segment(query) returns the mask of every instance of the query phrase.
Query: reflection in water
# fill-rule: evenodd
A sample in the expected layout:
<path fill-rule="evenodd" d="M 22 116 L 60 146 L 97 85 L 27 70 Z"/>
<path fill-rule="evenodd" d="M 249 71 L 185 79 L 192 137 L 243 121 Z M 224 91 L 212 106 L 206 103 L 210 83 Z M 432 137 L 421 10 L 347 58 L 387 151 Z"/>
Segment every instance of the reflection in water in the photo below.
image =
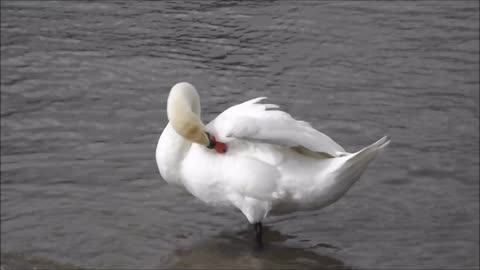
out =
<path fill-rule="evenodd" d="M 265 247 L 261 250 L 256 250 L 252 230 L 245 230 L 238 232 L 223 232 L 207 240 L 201 242 L 189 248 L 181 250 L 177 250 L 174 255 L 167 259 L 167 264 L 160 266 L 171 269 L 190 269 L 194 268 L 211 269 L 286 269 L 294 268 L 297 269 L 352 269 L 339 259 L 325 255 L 320 255 L 307 249 L 291 247 L 287 246 L 284 242 L 293 237 L 284 235 L 277 231 L 264 227 L 265 233 Z M 329 244 L 319 244 L 326 247 L 337 249 Z"/>

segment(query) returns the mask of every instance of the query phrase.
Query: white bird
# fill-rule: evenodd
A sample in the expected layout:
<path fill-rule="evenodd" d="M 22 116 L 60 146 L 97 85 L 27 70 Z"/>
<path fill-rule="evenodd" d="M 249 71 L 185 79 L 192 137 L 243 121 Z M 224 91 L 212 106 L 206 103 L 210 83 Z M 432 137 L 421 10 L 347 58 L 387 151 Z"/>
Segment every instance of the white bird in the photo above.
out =
<path fill-rule="evenodd" d="M 205 127 L 201 120 L 201 109 L 199 96 L 195 88 L 189 83 L 182 82 L 173 86 L 168 97 L 167 110 L 169 122 L 160 136 L 156 150 L 156 160 L 161 175 L 166 182 L 183 186 L 194 196 L 211 206 L 232 206 L 238 208 L 255 228 L 257 244 L 262 245 L 262 220 L 270 213 L 286 213 L 298 210 L 320 209 L 333 203 L 343 196 L 356 181 L 379 152 L 390 142 L 386 136 L 371 145 L 355 153 L 348 153 L 328 136 L 313 128 L 309 123 L 292 118 L 288 113 L 279 110 L 277 105 L 259 103 L 264 97 L 256 98 L 231 107 L 219 115 Z"/>

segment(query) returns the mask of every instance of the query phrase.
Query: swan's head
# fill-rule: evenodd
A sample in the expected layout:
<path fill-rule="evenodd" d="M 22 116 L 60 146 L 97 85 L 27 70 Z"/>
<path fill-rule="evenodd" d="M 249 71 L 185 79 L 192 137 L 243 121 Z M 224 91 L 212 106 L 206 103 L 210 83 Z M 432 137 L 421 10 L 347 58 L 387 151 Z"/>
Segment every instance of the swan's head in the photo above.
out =
<path fill-rule="evenodd" d="M 209 146 L 210 141 L 205 130 L 205 126 L 200 119 L 201 115 L 201 112 L 199 96 L 195 88 L 190 83 L 182 82 L 173 86 L 168 97 L 167 108 L 168 119 L 176 132 L 188 140 L 202 145 Z"/>

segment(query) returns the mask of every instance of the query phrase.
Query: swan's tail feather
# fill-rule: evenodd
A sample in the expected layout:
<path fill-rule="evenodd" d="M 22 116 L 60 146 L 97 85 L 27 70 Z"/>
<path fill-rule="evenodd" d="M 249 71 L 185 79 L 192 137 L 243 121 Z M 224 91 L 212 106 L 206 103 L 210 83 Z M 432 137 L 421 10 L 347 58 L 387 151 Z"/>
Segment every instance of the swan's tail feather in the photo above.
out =
<path fill-rule="evenodd" d="M 353 154 L 353 155 L 347 162 L 355 164 L 357 163 L 364 164 L 364 163 L 368 163 L 382 150 L 390 143 L 390 140 L 388 136 L 385 136 L 381 138 L 381 139 L 374 143 Z"/>
<path fill-rule="evenodd" d="M 390 142 L 389 136 L 385 136 L 376 142 L 351 155 L 345 162 L 342 166 L 341 174 L 346 177 L 351 177 L 355 178 L 361 175 L 367 167 L 370 162 L 376 157 L 378 153 L 382 151 Z"/>

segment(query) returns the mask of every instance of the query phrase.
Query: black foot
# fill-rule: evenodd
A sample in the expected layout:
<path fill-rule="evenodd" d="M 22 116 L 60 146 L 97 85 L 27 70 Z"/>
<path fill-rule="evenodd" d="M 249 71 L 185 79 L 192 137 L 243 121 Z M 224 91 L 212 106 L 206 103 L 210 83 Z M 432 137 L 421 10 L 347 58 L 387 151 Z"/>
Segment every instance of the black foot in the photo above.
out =
<path fill-rule="evenodd" d="M 262 249 L 263 248 L 262 231 L 262 223 L 260 222 L 256 223 L 254 225 L 256 240 L 257 247 L 258 249 Z"/>

